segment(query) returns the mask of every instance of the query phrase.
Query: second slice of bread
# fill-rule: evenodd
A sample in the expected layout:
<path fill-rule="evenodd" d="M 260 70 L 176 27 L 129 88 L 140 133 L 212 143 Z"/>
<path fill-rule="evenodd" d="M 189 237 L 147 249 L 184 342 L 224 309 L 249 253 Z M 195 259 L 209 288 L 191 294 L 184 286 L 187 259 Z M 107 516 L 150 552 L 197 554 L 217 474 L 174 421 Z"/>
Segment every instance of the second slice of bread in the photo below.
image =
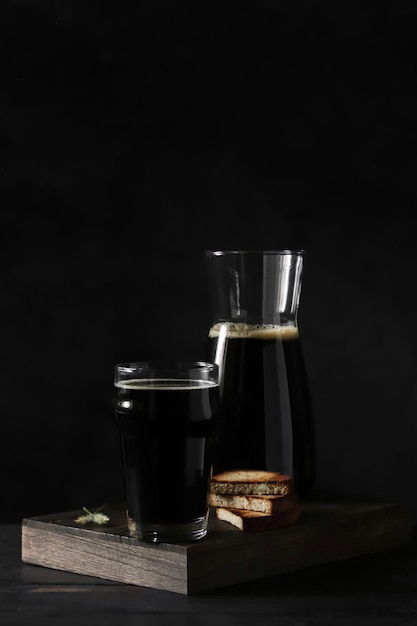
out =
<path fill-rule="evenodd" d="M 290 511 L 298 505 L 298 499 L 295 491 L 286 495 L 272 495 L 256 496 L 221 494 L 211 493 L 209 496 L 209 506 L 239 509 L 259 512 L 271 515 L 280 512 Z"/>

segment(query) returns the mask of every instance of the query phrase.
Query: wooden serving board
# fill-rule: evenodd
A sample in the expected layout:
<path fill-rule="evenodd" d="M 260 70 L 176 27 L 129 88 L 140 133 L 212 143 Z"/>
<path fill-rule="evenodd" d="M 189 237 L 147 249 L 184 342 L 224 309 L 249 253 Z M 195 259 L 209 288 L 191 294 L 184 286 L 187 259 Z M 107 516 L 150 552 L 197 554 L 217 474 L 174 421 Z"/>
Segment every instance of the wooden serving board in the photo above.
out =
<path fill-rule="evenodd" d="M 229 524 L 216 519 L 214 511 L 210 512 L 209 532 L 205 539 L 189 544 L 149 544 L 128 536 L 124 507 L 115 505 L 106 509 L 111 521 L 105 526 L 81 527 L 73 521 L 82 511 L 76 511 L 24 519 L 22 523 L 22 560 L 27 563 L 130 584 L 150 587 L 185 594 L 195 593 L 372 553 L 404 545 L 412 541 L 414 523 L 410 511 L 401 503 L 311 499 L 301 502 L 301 516 L 298 522 L 289 527 L 259 532 L 243 532 Z"/>

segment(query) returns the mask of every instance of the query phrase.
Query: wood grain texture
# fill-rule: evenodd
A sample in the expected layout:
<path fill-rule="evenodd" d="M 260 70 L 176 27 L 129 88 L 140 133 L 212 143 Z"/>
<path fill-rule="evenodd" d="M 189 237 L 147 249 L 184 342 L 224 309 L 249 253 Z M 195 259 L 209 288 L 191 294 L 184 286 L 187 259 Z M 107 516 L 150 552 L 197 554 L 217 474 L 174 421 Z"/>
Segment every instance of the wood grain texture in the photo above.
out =
<path fill-rule="evenodd" d="M 408 508 L 400 503 L 310 499 L 301 503 L 301 516 L 297 523 L 289 527 L 246 534 L 229 524 L 216 519 L 214 511 L 210 514 L 209 533 L 203 541 L 186 544 L 148 544 L 128 536 L 123 506 L 115 506 L 109 509 L 110 525 L 99 527 L 80 527 L 73 521 L 80 511 L 24 519 L 22 523 L 22 558 L 24 562 L 119 582 L 161 589 L 183 594 L 191 594 L 372 553 L 411 543 L 413 531 L 413 520 Z"/>

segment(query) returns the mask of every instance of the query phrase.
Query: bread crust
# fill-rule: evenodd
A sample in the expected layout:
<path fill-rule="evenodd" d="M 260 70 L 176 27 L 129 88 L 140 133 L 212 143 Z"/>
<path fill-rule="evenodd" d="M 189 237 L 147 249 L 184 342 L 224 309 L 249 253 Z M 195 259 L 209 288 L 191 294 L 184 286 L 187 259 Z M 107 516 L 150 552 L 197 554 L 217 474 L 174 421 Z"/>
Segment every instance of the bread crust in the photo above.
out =
<path fill-rule="evenodd" d="M 294 485 L 292 477 L 286 474 L 261 470 L 242 470 L 236 469 L 222 472 L 213 476 L 211 480 L 210 492 L 216 494 L 241 495 L 286 495 L 294 491 Z"/>

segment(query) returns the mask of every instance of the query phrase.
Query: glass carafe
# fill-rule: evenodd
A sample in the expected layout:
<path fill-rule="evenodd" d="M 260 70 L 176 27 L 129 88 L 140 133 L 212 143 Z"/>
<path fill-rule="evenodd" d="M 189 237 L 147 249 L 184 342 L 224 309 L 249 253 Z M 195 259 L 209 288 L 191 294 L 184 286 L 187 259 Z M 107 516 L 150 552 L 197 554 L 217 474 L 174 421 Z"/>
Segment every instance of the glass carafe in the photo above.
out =
<path fill-rule="evenodd" d="M 213 319 L 209 332 L 208 357 L 219 365 L 221 410 L 221 418 L 214 469 L 215 473 L 229 469 L 264 469 L 292 475 L 299 495 L 305 495 L 311 491 L 314 483 L 314 427 L 309 387 L 297 320 L 301 289 L 304 251 L 283 250 L 279 251 L 209 251 L 205 253 L 211 296 Z"/>

